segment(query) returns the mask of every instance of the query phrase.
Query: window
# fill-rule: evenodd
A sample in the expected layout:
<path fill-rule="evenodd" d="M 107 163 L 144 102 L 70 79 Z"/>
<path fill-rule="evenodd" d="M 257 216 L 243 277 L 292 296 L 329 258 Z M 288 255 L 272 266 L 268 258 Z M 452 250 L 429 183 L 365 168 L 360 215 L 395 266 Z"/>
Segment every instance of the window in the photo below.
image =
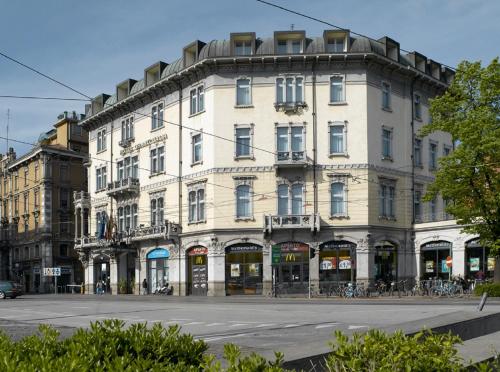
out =
<path fill-rule="evenodd" d="M 70 222 L 69 220 L 69 216 L 65 214 L 61 214 L 60 217 L 60 233 L 68 233 L 69 231 L 69 226 Z"/>
<path fill-rule="evenodd" d="M 251 128 L 247 127 L 235 127 L 235 155 L 237 158 L 242 157 L 251 157 L 251 147 L 252 137 Z"/>
<path fill-rule="evenodd" d="M 71 134 L 77 136 L 82 136 L 82 127 L 81 127 L 76 123 L 72 124 L 71 125 Z"/>
<path fill-rule="evenodd" d="M 103 221 L 101 221 L 101 212 L 97 212 L 96 214 L 95 225 L 96 229 L 95 234 L 95 236 L 99 236 L 100 230 L 101 229 L 100 226 Z"/>
<path fill-rule="evenodd" d="M 192 89 L 190 93 L 190 113 L 191 115 L 204 111 L 204 86 L 200 86 L 195 89 Z"/>
<path fill-rule="evenodd" d="M 414 97 L 414 115 L 416 119 L 421 119 L 421 99 L 420 95 L 415 94 Z"/>
<path fill-rule="evenodd" d="M 302 41 L 300 40 L 278 40 L 277 45 L 277 54 L 295 54 L 302 53 Z"/>
<path fill-rule="evenodd" d="M 293 126 L 283 126 L 277 127 L 276 137 L 277 143 L 277 157 L 278 161 L 285 161 L 290 160 L 297 161 L 305 159 L 304 142 L 304 127 L 292 125 Z"/>
<path fill-rule="evenodd" d="M 24 193 L 24 212 L 25 214 L 29 213 L 29 207 L 28 198 L 29 194 L 28 193 Z"/>
<path fill-rule="evenodd" d="M 417 167 L 421 167 L 422 165 L 422 140 L 417 138 L 415 138 L 414 143 L 414 165 Z"/>
<path fill-rule="evenodd" d="M 295 183 L 291 187 L 287 184 L 280 184 L 278 187 L 278 215 L 299 215 L 303 214 L 303 185 L 299 183 Z"/>
<path fill-rule="evenodd" d="M 136 155 L 137 156 L 133 156 L 131 160 L 131 166 L 132 170 L 131 177 L 137 179 L 139 178 L 139 173 L 138 160 L 138 156 Z"/>
<path fill-rule="evenodd" d="M 137 228 L 138 224 L 138 205 L 136 204 L 132 204 L 132 229 L 133 229 Z"/>
<path fill-rule="evenodd" d="M 61 165 L 60 168 L 60 180 L 63 181 L 68 181 L 69 177 L 68 172 L 68 167 L 65 165 Z"/>
<path fill-rule="evenodd" d="M 100 152 L 106 150 L 106 129 L 103 129 L 97 132 L 97 152 Z"/>
<path fill-rule="evenodd" d="M 19 198 L 17 197 L 15 197 L 14 202 L 14 209 L 16 217 L 18 214 L 19 216 Z"/>
<path fill-rule="evenodd" d="M 188 195 L 189 201 L 189 223 L 200 222 L 205 222 L 205 206 L 204 189 L 200 188 L 200 189 L 190 191 Z"/>
<path fill-rule="evenodd" d="M 102 166 L 104 167 L 98 168 L 96 170 L 96 191 L 99 191 L 105 189 L 107 185 L 107 173 L 106 166 Z"/>
<path fill-rule="evenodd" d="M 326 48 L 328 53 L 341 53 L 345 51 L 345 47 L 344 45 L 345 41 L 344 37 L 332 37 L 327 39 L 327 44 Z"/>
<path fill-rule="evenodd" d="M 331 210 L 330 212 L 332 217 L 339 216 L 347 216 L 346 209 L 347 211 L 346 204 L 346 188 L 344 183 L 336 182 L 331 184 Z"/>
<path fill-rule="evenodd" d="M 61 209 L 65 209 L 69 208 L 69 190 L 65 188 L 60 188 L 60 207 Z"/>
<path fill-rule="evenodd" d="M 343 122 L 331 122 L 329 126 L 330 136 L 330 155 L 337 155 L 339 154 L 344 155 L 347 153 L 346 128 L 346 124 Z"/>
<path fill-rule="evenodd" d="M 422 219 L 422 191 L 420 190 L 415 190 L 414 195 L 414 218 L 415 222 L 420 222 Z"/>
<path fill-rule="evenodd" d="M 430 213 L 431 222 L 432 221 L 436 221 L 437 219 L 437 209 L 436 198 L 434 198 L 429 201 Z"/>
<path fill-rule="evenodd" d="M 443 148 L 443 156 L 445 156 L 445 157 L 449 155 L 451 152 L 451 148 L 448 146 L 444 145 Z"/>
<path fill-rule="evenodd" d="M 153 106 L 152 108 L 151 117 L 151 130 L 156 130 L 154 129 L 162 128 L 164 125 L 164 118 L 163 120 L 164 114 L 164 108 L 163 103 L 157 103 L 159 104 Z"/>
<path fill-rule="evenodd" d="M 437 147 L 438 147 L 437 143 L 431 142 L 429 144 L 429 169 L 431 170 L 435 170 L 437 167 Z"/>
<path fill-rule="evenodd" d="M 164 223 L 164 201 L 163 197 L 159 197 L 157 198 L 151 199 L 150 203 L 151 209 L 151 226 L 162 226 Z"/>
<path fill-rule="evenodd" d="M 192 164 L 196 164 L 201 162 L 202 160 L 202 135 L 200 132 L 199 134 L 193 135 L 192 138 Z"/>
<path fill-rule="evenodd" d="M 276 102 L 279 104 L 300 104 L 304 102 L 303 93 L 303 77 L 289 77 L 285 78 L 276 78 Z"/>
<path fill-rule="evenodd" d="M 241 56 L 246 55 L 252 55 L 252 42 L 250 41 L 235 41 L 234 44 L 234 49 L 235 55 Z"/>
<path fill-rule="evenodd" d="M 392 153 L 392 129 L 387 128 L 383 128 L 382 131 L 382 155 L 384 159 L 392 159 L 393 154 Z"/>
<path fill-rule="evenodd" d="M 124 218 L 124 209 L 123 207 L 119 207 L 118 210 L 118 230 L 119 232 L 123 232 L 125 227 Z"/>
<path fill-rule="evenodd" d="M 14 190 L 18 190 L 18 176 L 17 173 L 14 177 Z"/>
<path fill-rule="evenodd" d="M 129 117 L 121 121 L 121 139 L 124 143 L 125 142 L 134 138 L 134 128 L 133 117 Z"/>
<path fill-rule="evenodd" d="M 34 209 L 37 210 L 39 209 L 39 192 L 40 191 L 36 190 L 34 192 Z"/>
<path fill-rule="evenodd" d="M 35 165 L 34 170 L 34 181 L 38 181 L 38 175 L 39 169 L 38 165 Z"/>
<path fill-rule="evenodd" d="M 251 218 L 251 189 L 249 185 L 241 185 L 236 188 L 236 205 L 237 203 L 236 212 L 236 218 Z"/>
<path fill-rule="evenodd" d="M 380 217 L 390 219 L 395 219 L 395 186 L 392 182 L 390 183 L 382 182 L 379 187 L 379 200 L 380 204 L 379 209 Z"/>
<path fill-rule="evenodd" d="M 152 175 L 160 173 L 165 171 L 165 151 L 164 146 L 160 146 L 160 147 L 153 149 L 150 150 L 150 167 L 151 173 Z M 138 172 L 138 160 L 135 160 L 135 167 L 137 174 Z"/>
<path fill-rule="evenodd" d="M 343 102 L 345 101 L 344 86 L 344 77 L 342 76 L 332 76 L 330 79 L 330 103 L 334 103 Z"/>
<path fill-rule="evenodd" d="M 236 85 L 236 105 L 239 106 L 246 106 L 251 105 L 251 94 L 250 79 L 248 78 L 242 78 L 237 80 Z"/>
<path fill-rule="evenodd" d="M 59 251 L 60 255 L 60 256 L 67 257 L 68 255 L 68 245 L 64 244 L 61 244 L 59 247 L 60 253 Z"/>
<path fill-rule="evenodd" d="M 124 217 L 125 227 L 125 231 L 129 231 L 131 227 L 131 206 L 128 205 L 124 207 Z"/>
<path fill-rule="evenodd" d="M 28 169 L 26 166 L 24 169 L 24 186 L 27 186 L 28 184 Z"/>
<path fill-rule="evenodd" d="M 391 106 L 391 88 L 390 84 L 386 82 L 382 82 L 382 108 L 388 110 L 390 110 Z"/>

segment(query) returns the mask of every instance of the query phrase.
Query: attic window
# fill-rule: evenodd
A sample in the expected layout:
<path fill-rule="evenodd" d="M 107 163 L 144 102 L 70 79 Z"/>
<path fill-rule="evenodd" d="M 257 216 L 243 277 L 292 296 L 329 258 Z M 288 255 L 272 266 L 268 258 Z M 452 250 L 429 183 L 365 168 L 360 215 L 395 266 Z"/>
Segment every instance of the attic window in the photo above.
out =
<path fill-rule="evenodd" d="M 341 53 L 345 51 L 345 37 L 329 37 L 327 40 L 327 48 L 326 48 L 328 53 Z"/>
<path fill-rule="evenodd" d="M 244 41 L 246 40 L 242 40 L 240 41 L 235 41 L 234 43 L 234 47 L 235 55 L 240 55 L 238 56 L 247 55 L 252 55 L 252 41 L 250 40 Z"/>
<path fill-rule="evenodd" d="M 277 45 L 277 54 L 295 54 L 302 53 L 302 40 L 278 40 Z"/>

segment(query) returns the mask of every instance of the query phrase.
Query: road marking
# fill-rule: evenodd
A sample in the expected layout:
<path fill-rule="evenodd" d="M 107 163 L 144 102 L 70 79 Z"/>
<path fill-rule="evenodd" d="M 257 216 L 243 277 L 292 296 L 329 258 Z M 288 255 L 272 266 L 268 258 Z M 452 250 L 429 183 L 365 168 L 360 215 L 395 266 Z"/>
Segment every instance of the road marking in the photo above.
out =
<path fill-rule="evenodd" d="M 340 324 L 341 323 L 329 323 L 325 324 L 318 325 L 314 328 L 319 329 L 333 327 Z"/>
<path fill-rule="evenodd" d="M 211 324 L 207 324 L 206 327 L 211 327 L 220 325 L 224 325 L 224 323 L 209 323 Z"/>
<path fill-rule="evenodd" d="M 210 337 L 202 339 L 207 342 L 211 342 L 220 340 L 224 339 L 240 337 L 248 335 L 248 333 L 243 333 L 239 334 L 231 335 L 224 336 Z"/>
<path fill-rule="evenodd" d="M 249 326 L 249 324 L 241 323 L 234 323 L 236 324 L 232 324 L 231 327 L 238 327 L 245 326 Z"/>
<path fill-rule="evenodd" d="M 75 309 L 88 309 L 91 307 L 79 306 L 75 306 L 71 308 Z"/>
<path fill-rule="evenodd" d="M 361 325 L 362 326 L 356 325 L 349 325 L 348 330 L 357 329 L 363 328 L 367 328 L 369 326 L 365 326 Z"/>
<path fill-rule="evenodd" d="M 185 323 L 184 326 L 193 325 L 197 325 L 204 324 L 204 322 L 198 322 L 197 321 L 193 322 Z"/>
<path fill-rule="evenodd" d="M 267 327 L 274 326 L 277 324 L 261 324 L 259 325 L 258 325 L 254 328 L 258 328 Z"/>
<path fill-rule="evenodd" d="M 301 325 L 297 324 L 288 324 L 283 328 L 289 328 L 298 327 Z"/>

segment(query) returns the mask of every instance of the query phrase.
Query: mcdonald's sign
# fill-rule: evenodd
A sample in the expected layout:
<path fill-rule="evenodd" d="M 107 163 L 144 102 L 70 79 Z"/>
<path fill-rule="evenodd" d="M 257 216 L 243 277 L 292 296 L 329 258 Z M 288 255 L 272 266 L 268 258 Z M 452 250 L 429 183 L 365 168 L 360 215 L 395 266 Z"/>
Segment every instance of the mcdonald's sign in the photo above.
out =
<path fill-rule="evenodd" d="M 285 257 L 285 262 L 295 262 L 296 260 L 296 255 L 293 253 L 287 253 Z"/>
<path fill-rule="evenodd" d="M 198 265 L 202 265 L 204 264 L 203 260 L 204 262 L 203 256 L 195 256 L 195 264 Z"/>

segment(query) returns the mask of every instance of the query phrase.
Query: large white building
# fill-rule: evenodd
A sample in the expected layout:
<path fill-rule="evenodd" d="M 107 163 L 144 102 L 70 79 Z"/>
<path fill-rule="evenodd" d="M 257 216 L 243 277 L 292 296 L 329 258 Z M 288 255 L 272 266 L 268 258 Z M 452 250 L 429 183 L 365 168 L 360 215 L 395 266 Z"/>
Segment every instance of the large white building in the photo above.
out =
<path fill-rule="evenodd" d="M 111 293 L 131 291 L 137 294 L 144 279 L 148 280 L 150 292 L 168 281 L 178 295 L 259 294 L 270 290 L 273 278 L 291 291 L 304 292 L 310 279 L 315 291 L 338 282 L 413 279 L 421 277 L 448 276 L 443 260 L 453 255 L 453 275 L 475 274 L 469 252 L 481 250 L 473 236 L 463 236 L 453 220 L 443 212 L 443 199 L 424 204 L 421 199 L 433 177 L 439 158 L 452 151 L 452 139 L 445 132 L 419 138 L 419 129 L 429 121 L 428 100 L 444 91 L 454 75 L 451 70 L 417 52 L 401 55 L 398 43 L 386 36 L 376 41 L 361 37 L 353 39 L 348 30 L 326 30 L 322 37 L 307 37 L 304 31 L 278 31 L 270 38 L 257 38 L 255 33 L 231 33 L 229 40 L 196 41 L 183 48 L 182 57 L 170 64 L 159 62 L 145 69 L 141 80 L 128 79 L 117 85 L 114 95 L 101 94 L 92 101 L 81 124 L 89 133 L 89 193 L 75 193 L 77 233 L 76 241 L 85 270 L 87 290 L 93 292 L 97 280 L 104 280 Z M 486 273 L 488 260 L 483 249 L 479 264 Z"/>

